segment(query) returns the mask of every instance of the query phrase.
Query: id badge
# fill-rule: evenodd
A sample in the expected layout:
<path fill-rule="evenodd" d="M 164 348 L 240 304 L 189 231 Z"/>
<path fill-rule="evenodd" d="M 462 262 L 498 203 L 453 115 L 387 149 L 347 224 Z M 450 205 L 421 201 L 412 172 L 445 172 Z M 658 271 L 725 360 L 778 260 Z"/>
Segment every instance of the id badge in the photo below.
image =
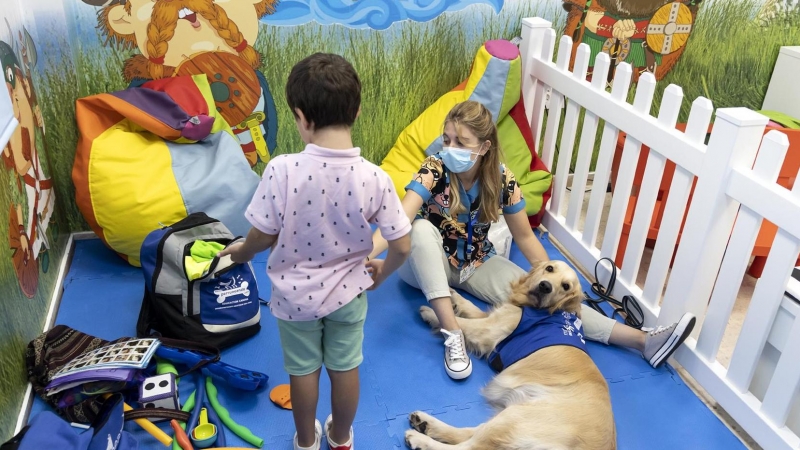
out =
<path fill-rule="evenodd" d="M 475 265 L 471 262 L 465 266 L 460 272 L 460 284 L 462 284 L 472 276 L 475 270 Z"/>

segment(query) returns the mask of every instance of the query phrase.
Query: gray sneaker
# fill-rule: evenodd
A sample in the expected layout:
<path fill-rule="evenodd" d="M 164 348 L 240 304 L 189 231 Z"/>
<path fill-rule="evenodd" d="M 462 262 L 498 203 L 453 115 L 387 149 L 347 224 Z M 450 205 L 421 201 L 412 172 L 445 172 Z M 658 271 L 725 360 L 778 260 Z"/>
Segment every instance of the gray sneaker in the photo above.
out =
<path fill-rule="evenodd" d="M 447 373 L 452 379 L 458 380 L 467 378 L 471 374 L 472 370 L 471 361 L 466 351 L 463 334 L 462 330 L 449 331 L 442 329 L 441 332 L 445 337 L 445 353 L 444 362 Z"/>
<path fill-rule="evenodd" d="M 680 320 L 666 327 L 660 326 L 653 330 L 649 331 L 645 339 L 645 348 L 642 354 L 652 367 L 656 368 L 669 358 L 672 354 L 684 341 L 690 334 L 695 324 L 696 320 L 695 316 L 690 313 L 685 313 Z"/>

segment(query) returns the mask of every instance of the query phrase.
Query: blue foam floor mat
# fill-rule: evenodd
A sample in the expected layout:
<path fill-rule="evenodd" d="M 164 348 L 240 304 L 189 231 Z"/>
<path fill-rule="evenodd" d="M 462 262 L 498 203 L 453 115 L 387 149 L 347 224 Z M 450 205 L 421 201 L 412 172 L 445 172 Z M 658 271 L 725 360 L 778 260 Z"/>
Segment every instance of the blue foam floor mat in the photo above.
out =
<path fill-rule="evenodd" d="M 402 435 L 408 427 L 407 414 L 415 410 L 424 410 L 455 426 L 475 426 L 487 420 L 493 414 L 480 395 L 480 389 L 494 376 L 485 361 L 473 359 L 473 375 L 465 381 L 450 381 L 442 367 L 442 341 L 419 319 L 418 308 L 426 302 L 421 292 L 408 286 L 394 275 L 377 290 L 368 292 L 369 308 L 365 329 L 364 362 L 360 368 L 361 382 L 360 403 L 354 426 L 357 447 L 367 450 L 405 448 Z M 620 449 L 728 449 L 745 448 L 726 426 L 697 398 L 667 364 L 654 370 L 636 352 L 589 342 L 588 351 L 609 383 Z M 108 340 L 134 335 L 144 287 L 141 271 L 126 264 L 97 240 L 77 241 L 71 266 L 64 283 L 64 291 L 56 322 Z M 288 383 L 288 376 L 284 371 L 275 320 L 264 306 L 262 310 L 262 330 L 257 336 L 223 351 L 223 360 L 232 365 L 265 373 L 270 377 L 269 386 L 256 392 L 243 392 L 216 382 L 221 402 L 236 420 L 265 441 L 263 449 L 292 450 L 293 423 L 291 412 L 279 408 L 269 401 L 268 390 L 279 384 Z M 317 416 L 322 422 L 329 413 L 330 382 L 324 373 L 320 385 L 320 400 Z M 164 449 L 161 445 L 132 422 L 125 426 L 138 439 L 141 449 Z M 254 262 L 260 290 L 269 293 L 269 281 L 265 273 L 266 254 L 259 254 Z M 180 380 L 181 401 L 194 390 L 192 376 Z M 552 259 L 565 259 L 545 237 L 541 240 Z M 228 431 L 228 446 L 250 446 Z M 528 267 L 518 249 L 512 248 L 511 259 L 524 267 Z M 33 404 L 32 416 L 48 407 L 38 397 Z M 584 289 L 589 292 L 590 283 L 582 278 Z M 171 433 L 166 421 L 158 425 Z"/>

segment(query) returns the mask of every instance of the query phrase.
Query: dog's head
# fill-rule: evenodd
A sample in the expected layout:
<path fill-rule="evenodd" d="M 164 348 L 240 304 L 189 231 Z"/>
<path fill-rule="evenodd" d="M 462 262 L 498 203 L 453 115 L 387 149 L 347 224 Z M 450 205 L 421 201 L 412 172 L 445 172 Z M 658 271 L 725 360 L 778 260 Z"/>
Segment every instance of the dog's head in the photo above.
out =
<path fill-rule="evenodd" d="M 575 271 L 562 261 L 546 261 L 536 263 L 528 273 L 512 284 L 512 292 L 509 300 L 512 304 L 522 307 L 531 307 L 539 309 L 547 309 L 551 314 L 558 310 L 566 311 L 578 314 L 580 310 L 580 306 L 582 299 L 582 293 L 578 277 Z"/>

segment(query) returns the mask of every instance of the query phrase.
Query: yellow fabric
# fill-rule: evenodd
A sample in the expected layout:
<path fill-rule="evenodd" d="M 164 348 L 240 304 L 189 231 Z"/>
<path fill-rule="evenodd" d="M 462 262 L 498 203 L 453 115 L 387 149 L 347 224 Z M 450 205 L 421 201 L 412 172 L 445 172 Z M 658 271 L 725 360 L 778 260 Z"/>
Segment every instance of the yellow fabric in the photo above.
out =
<path fill-rule="evenodd" d="M 483 45 L 478 51 L 475 57 L 469 77 L 464 85 L 444 94 L 430 106 L 403 130 L 381 164 L 381 168 L 389 174 L 401 200 L 405 194 L 405 187 L 419 169 L 426 156 L 425 150 L 441 137 L 445 117 L 456 104 L 468 100 L 482 101 L 482 98 L 473 98 L 477 87 L 483 81 L 492 83 L 498 89 L 503 89 L 503 98 L 495 121 L 499 123 L 506 117 L 513 106 L 519 101 L 521 93 L 521 60 L 519 56 L 511 61 L 504 61 L 508 66 L 506 77 L 502 79 L 484 80 L 486 76 L 494 76 L 486 71 L 494 58 Z M 509 152 L 505 147 L 505 137 L 502 133 L 497 135 L 507 157 Z M 522 151 L 530 158 L 530 151 L 525 147 Z M 518 130 L 512 139 L 519 136 Z"/>
<path fill-rule="evenodd" d="M 190 281 L 203 277 L 207 272 L 211 264 L 213 259 L 219 252 L 225 248 L 225 245 L 215 242 L 196 240 L 190 249 L 190 256 L 185 257 L 185 269 L 187 276 Z"/>
<path fill-rule="evenodd" d="M 206 101 L 208 106 L 209 115 L 215 118 L 215 121 L 211 130 L 211 134 L 221 131 L 225 131 L 232 136 L 235 137 L 228 123 L 223 118 L 221 114 L 217 110 L 207 77 L 205 74 L 200 74 L 196 75 L 193 75 L 192 78 Z"/>
<path fill-rule="evenodd" d="M 400 135 L 392 148 L 382 162 L 381 167 L 391 178 L 398 194 L 402 200 L 405 194 L 405 186 L 411 181 L 411 177 L 419 170 L 422 162 L 426 157 L 424 150 L 434 141 L 441 136 L 443 129 L 443 119 L 454 106 L 464 100 L 464 91 L 452 91 L 445 94 L 423 112 L 419 117 L 406 127 Z M 428 117 L 441 117 L 441 120 L 419 120 Z"/>
<path fill-rule="evenodd" d="M 139 254 L 141 244 L 148 233 L 163 224 L 175 223 L 188 215 L 180 190 L 173 174 L 170 152 L 162 139 L 148 132 L 138 132 L 128 120 L 123 120 L 100 135 L 93 143 L 89 164 L 88 177 L 92 204 L 98 225 L 102 228 L 107 244 L 116 251 L 127 256 L 130 264 L 140 267 Z M 123 215 L 118 212 L 129 210 L 141 211 L 136 215 Z M 124 149 L 137 149 L 134 153 Z M 144 184 L 150 189 L 140 189 Z"/>

